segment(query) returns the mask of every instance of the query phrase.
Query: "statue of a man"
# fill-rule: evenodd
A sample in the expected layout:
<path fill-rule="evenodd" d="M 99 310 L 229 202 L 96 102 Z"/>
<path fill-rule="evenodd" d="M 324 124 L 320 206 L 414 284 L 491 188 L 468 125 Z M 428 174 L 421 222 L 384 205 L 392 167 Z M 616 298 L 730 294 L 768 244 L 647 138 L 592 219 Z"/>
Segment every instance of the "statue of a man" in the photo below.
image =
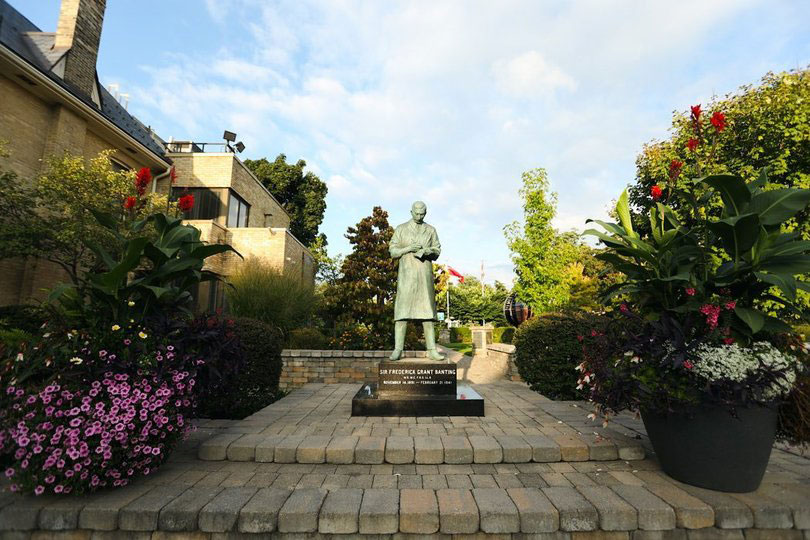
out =
<path fill-rule="evenodd" d="M 389 251 L 392 258 L 399 259 L 397 290 L 395 301 L 395 348 L 389 359 L 399 360 L 403 351 L 408 321 L 421 322 L 423 326 L 428 358 L 437 361 L 444 360 L 444 356 L 437 351 L 434 332 L 434 322 L 437 318 L 435 302 L 435 292 L 432 262 L 438 258 L 441 248 L 435 228 L 423 222 L 427 211 L 424 201 L 416 201 L 411 208 L 411 220 L 396 227 L 389 246 Z"/>

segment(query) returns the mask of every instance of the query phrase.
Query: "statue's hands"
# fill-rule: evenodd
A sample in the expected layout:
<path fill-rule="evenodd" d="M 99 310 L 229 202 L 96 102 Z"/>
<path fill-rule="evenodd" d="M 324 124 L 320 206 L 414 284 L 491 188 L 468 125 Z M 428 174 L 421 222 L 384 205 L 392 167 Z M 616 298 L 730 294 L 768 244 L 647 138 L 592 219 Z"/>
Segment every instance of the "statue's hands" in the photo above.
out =
<path fill-rule="evenodd" d="M 425 251 L 424 249 L 420 249 L 414 253 L 415 257 L 420 259 L 424 257 L 425 255 Z"/>
<path fill-rule="evenodd" d="M 414 253 L 415 253 L 423 249 L 422 245 L 420 243 L 414 242 L 416 243 L 412 243 L 409 247 L 409 252 Z"/>

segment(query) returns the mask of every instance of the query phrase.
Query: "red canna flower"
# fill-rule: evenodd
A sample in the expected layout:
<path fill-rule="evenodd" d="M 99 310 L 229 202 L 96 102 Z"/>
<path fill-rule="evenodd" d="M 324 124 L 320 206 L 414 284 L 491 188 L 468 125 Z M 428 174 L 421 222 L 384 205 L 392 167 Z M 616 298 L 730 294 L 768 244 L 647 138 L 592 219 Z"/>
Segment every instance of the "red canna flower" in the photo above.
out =
<path fill-rule="evenodd" d="M 673 159 L 670 164 L 669 170 L 670 176 L 673 179 L 678 177 L 684 164 L 683 162 L 677 159 Z"/>
<path fill-rule="evenodd" d="M 683 365 L 686 369 L 691 369 L 693 368 L 693 364 L 688 360 L 684 360 Z"/>
<path fill-rule="evenodd" d="M 699 145 L 699 141 L 698 140 L 694 138 L 690 138 L 686 145 L 687 146 L 688 150 L 694 152 L 698 146 Z"/>
<path fill-rule="evenodd" d="M 714 113 L 710 119 L 711 124 L 714 126 L 717 132 L 720 132 L 724 130 L 726 126 L 726 120 L 725 115 L 721 112 L 718 111 Z"/>
<path fill-rule="evenodd" d="M 651 188 L 650 193 L 653 199 L 653 200 L 657 200 L 661 198 L 662 194 L 662 189 L 657 185 L 653 185 Z"/>
<path fill-rule="evenodd" d="M 170 174 L 171 184 L 173 184 L 176 182 L 177 176 L 176 171 L 174 166 L 172 166 L 170 170 Z"/>
<path fill-rule="evenodd" d="M 123 206 L 124 208 L 128 210 L 134 208 L 137 202 L 137 198 L 134 196 L 130 196 L 125 199 Z"/>
<path fill-rule="evenodd" d="M 696 294 L 696 290 L 693 288 L 686 288 L 685 291 L 688 296 L 693 296 Z"/>
<path fill-rule="evenodd" d="M 730 345 L 734 343 L 735 340 L 733 338 L 729 337 L 723 339 L 723 343 L 726 345 Z"/>
<path fill-rule="evenodd" d="M 702 113 L 700 104 L 696 105 L 691 106 L 691 116 L 694 122 L 698 122 L 701 114 Z"/>
<path fill-rule="evenodd" d="M 152 179 L 151 172 L 148 167 L 142 167 L 136 175 L 135 184 L 138 194 L 142 196 L 145 192 L 147 187 Z"/>
<path fill-rule="evenodd" d="M 179 198 L 178 205 L 179 209 L 183 212 L 188 212 L 193 208 L 194 204 L 194 198 L 193 194 L 189 194 Z"/>

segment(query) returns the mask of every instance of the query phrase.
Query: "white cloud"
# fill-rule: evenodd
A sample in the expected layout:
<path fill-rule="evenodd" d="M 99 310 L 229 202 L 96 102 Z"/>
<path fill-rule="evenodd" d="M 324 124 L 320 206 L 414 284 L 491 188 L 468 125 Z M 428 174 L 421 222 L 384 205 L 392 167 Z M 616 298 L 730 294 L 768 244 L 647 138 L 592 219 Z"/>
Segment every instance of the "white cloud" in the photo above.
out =
<path fill-rule="evenodd" d="M 653 136 L 665 137 L 672 109 L 695 97 L 734 89 L 724 85 L 746 62 L 768 62 L 743 41 L 727 43 L 736 15 L 762 9 L 751 0 L 688 1 L 677 4 L 617 0 L 568 3 L 463 1 L 398 3 L 340 1 L 318 2 L 285 0 L 277 4 L 254 0 L 229 4 L 227 14 L 208 1 L 209 15 L 232 24 L 242 38 L 211 57 L 193 54 L 167 55 L 145 69 L 151 80 L 132 91 L 137 114 L 165 136 L 216 139 L 224 128 L 235 130 L 247 145 L 249 157 L 273 157 L 283 151 L 291 162 L 303 158 L 330 186 L 324 229 L 335 252 L 349 249 L 342 232 L 380 204 L 390 212 L 392 224 L 405 220 L 412 199 L 424 198 L 429 204 L 428 220 L 440 230 L 444 262 L 475 267 L 482 259 L 502 273 L 512 267 L 502 234 L 503 225 L 522 216 L 518 194 L 521 171 L 544 166 L 559 197 L 557 228 L 582 228 L 587 217 L 605 217 L 605 206 L 633 178 L 635 153 Z M 734 61 L 711 76 L 695 71 L 702 54 L 719 47 Z"/>
<path fill-rule="evenodd" d="M 532 50 L 506 61 L 497 61 L 493 68 L 499 87 L 508 94 L 515 97 L 528 98 L 541 96 L 549 94 L 558 89 L 576 90 L 576 83 L 573 78 L 564 72 L 558 67 L 547 62 L 538 51 Z"/>

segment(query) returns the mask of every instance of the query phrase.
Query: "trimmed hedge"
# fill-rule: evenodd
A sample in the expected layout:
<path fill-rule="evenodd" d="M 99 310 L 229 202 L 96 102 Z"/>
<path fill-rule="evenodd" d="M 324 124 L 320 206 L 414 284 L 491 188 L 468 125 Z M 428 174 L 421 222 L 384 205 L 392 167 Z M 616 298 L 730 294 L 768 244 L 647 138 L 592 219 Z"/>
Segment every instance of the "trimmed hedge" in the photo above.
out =
<path fill-rule="evenodd" d="M 493 329 L 493 343 L 500 343 L 509 344 L 513 343 L 515 332 L 515 327 L 497 327 Z"/>
<path fill-rule="evenodd" d="M 330 348 L 329 338 L 322 332 L 316 328 L 307 327 L 290 330 L 287 346 L 287 348 L 292 349 L 322 350 Z"/>
<path fill-rule="evenodd" d="M 278 387 L 283 364 L 281 357 L 283 338 L 281 331 L 259 320 L 247 318 L 235 318 L 233 328 L 239 342 L 239 347 L 244 358 L 244 366 L 229 381 L 199 404 L 197 413 L 199 417 L 216 418 L 241 419 L 267 406 L 284 395 Z"/>
<path fill-rule="evenodd" d="M 575 369 L 582 361 L 582 344 L 578 337 L 588 334 L 593 330 L 600 331 L 605 328 L 608 320 L 606 317 L 584 312 L 574 313 L 552 313 L 535 316 L 522 324 L 517 330 L 514 341 L 516 348 L 516 356 L 515 361 L 520 375 L 531 389 L 553 400 L 578 400 L 587 398 L 587 392 L 576 389 L 579 372 Z"/>
<path fill-rule="evenodd" d="M 449 329 L 450 331 L 450 343 L 472 343 L 471 331 L 469 327 L 453 327 Z"/>

